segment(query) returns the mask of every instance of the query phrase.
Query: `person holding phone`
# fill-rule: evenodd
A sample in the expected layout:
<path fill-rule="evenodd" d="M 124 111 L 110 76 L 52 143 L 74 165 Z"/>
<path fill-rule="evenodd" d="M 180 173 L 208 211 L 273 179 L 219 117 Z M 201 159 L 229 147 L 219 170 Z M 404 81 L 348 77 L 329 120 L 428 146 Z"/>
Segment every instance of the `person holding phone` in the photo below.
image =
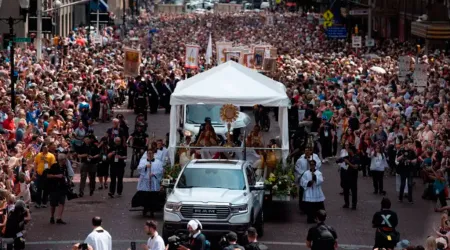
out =
<path fill-rule="evenodd" d="M 147 244 L 142 246 L 142 249 L 147 250 L 164 250 L 165 248 L 164 240 L 162 238 L 158 233 L 157 230 L 157 222 L 152 220 L 150 220 L 145 223 L 144 229 L 145 231 L 150 237 L 147 242 Z M 136 249 L 132 249 L 130 250 L 134 250 Z"/>

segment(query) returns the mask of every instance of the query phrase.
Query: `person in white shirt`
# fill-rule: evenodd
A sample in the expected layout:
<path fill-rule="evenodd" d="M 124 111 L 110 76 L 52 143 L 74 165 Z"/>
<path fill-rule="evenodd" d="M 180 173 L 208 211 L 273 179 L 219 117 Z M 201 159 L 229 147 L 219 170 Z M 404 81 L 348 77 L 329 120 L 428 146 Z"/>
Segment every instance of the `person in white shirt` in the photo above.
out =
<path fill-rule="evenodd" d="M 158 141 L 157 139 L 157 151 L 155 155 L 155 159 L 156 159 L 160 160 L 163 164 L 164 165 L 168 164 L 167 163 L 168 153 L 168 149 L 165 147 L 164 146 L 163 142 L 160 138 Z"/>
<path fill-rule="evenodd" d="M 112 238 L 110 234 L 105 230 L 101 227 L 102 221 L 102 219 L 98 216 L 97 216 L 92 219 L 92 224 L 94 228 L 94 229 L 87 237 L 84 242 L 93 247 L 94 250 L 112 250 Z"/>
<path fill-rule="evenodd" d="M 310 169 L 305 172 L 302 176 L 300 183 L 304 190 L 303 197 L 304 205 L 307 216 L 307 223 L 315 223 L 315 216 L 317 212 L 322 209 L 325 209 L 324 204 L 325 197 L 321 187 L 323 182 L 323 177 L 321 172 L 315 168 L 317 163 L 312 159 L 309 163 Z"/>
<path fill-rule="evenodd" d="M 146 250 L 164 250 L 165 248 L 164 242 L 161 236 L 158 234 L 157 229 L 157 222 L 150 220 L 145 223 L 145 231 L 150 237 L 148 240 L 146 245 L 143 245 L 143 249 Z"/>
<path fill-rule="evenodd" d="M 320 170 L 322 161 L 321 163 L 320 157 L 316 154 L 313 153 L 313 149 L 311 147 L 307 147 L 305 150 L 305 154 L 302 155 L 297 161 L 295 165 L 295 175 L 296 183 L 298 184 L 299 188 L 299 197 L 304 197 L 303 196 L 304 189 L 302 187 L 300 182 L 303 174 L 308 170 L 309 170 L 308 162 L 312 160 L 316 161 L 316 170 Z M 300 198 L 299 201 L 299 207 L 300 211 L 304 212 L 303 200 Z"/>

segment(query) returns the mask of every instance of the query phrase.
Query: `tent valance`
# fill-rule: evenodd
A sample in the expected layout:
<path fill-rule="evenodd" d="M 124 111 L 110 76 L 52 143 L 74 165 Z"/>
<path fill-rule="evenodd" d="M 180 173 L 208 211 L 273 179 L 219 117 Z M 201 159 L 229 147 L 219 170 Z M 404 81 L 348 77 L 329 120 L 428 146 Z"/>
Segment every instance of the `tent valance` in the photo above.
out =
<path fill-rule="evenodd" d="M 289 100 L 286 94 L 286 89 L 284 85 L 261 74 L 256 71 L 232 61 L 227 62 L 179 83 L 178 82 L 177 87 L 171 97 L 170 105 L 181 105 L 202 103 L 209 104 L 219 104 L 231 103 L 238 106 L 253 106 L 259 104 L 266 106 L 277 107 L 285 107 L 289 106 Z"/>

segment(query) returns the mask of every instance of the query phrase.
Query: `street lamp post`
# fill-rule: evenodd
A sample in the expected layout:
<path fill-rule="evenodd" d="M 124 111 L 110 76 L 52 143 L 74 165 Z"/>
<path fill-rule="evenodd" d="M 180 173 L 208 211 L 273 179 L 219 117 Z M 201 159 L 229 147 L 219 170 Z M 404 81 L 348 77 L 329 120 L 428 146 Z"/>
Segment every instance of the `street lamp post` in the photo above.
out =
<path fill-rule="evenodd" d="M 23 18 L 15 18 L 11 17 L 7 18 L 0 18 L 0 21 L 6 22 L 9 26 L 10 44 L 10 56 L 9 54 L 10 60 L 10 78 L 11 84 L 10 82 L 11 102 L 11 107 L 14 113 L 15 107 L 15 84 L 17 77 L 15 74 L 15 59 L 14 61 L 15 53 L 15 42 L 14 25 L 19 23 L 22 22 L 26 22 L 26 17 L 27 15 L 25 11 L 23 14 Z M 29 6 L 29 0 L 19 0 L 19 4 L 20 8 L 24 10 L 28 10 Z"/>

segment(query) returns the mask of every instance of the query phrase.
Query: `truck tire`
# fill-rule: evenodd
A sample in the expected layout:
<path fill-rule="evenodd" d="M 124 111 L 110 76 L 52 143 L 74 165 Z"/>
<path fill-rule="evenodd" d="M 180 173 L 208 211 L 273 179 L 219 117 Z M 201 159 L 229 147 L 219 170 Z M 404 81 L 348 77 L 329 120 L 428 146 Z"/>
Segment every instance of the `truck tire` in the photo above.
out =
<path fill-rule="evenodd" d="M 255 222 L 254 226 L 257 231 L 258 235 L 258 236 L 262 237 L 264 234 L 264 212 L 262 208 Z"/>

